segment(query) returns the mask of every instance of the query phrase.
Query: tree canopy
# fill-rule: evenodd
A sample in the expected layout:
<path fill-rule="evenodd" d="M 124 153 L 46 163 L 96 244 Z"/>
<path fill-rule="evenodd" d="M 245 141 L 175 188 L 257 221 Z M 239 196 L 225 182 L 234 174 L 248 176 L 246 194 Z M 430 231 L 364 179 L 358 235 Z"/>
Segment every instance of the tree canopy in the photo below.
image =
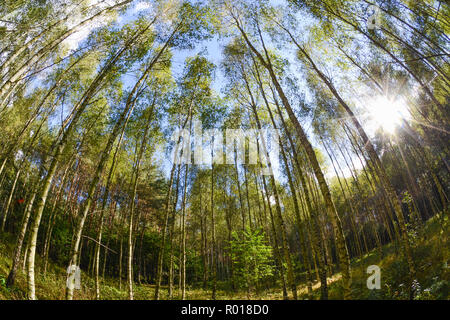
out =
<path fill-rule="evenodd" d="M 450 8 L 446 1 L 368 0 L 203 0 L 41 0 L 4 0 L 0 5 L 0 244 L 12 250 L 0 250 L 0 299 L 224 299 L 228 298 L 323 299 L 448 299 L 449 278 L 448 207 L 450 182 L 449 149 L 450 112 L 449 24 Z M 382 287 L 372 291 L 366 284 L 368 266 L 379 265 L 383 273 Z M 60 296 L 41 284 L 54 275 Z M 81 287 L 75 286 L 78 269 L 82 271 Z"/>

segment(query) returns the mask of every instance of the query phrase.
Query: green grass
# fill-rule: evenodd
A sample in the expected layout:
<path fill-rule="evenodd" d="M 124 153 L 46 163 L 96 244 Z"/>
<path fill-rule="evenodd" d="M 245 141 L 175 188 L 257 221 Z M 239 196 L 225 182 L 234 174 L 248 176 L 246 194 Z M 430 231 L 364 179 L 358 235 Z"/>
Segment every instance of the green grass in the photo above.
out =
<path fill-rule="evenodd" d="M 414 299 L 449 299 L 450 271 L 448 232 L 449 221 L 447 216 L 442 231 L 439 219 L 435 218 L 429 220 L 419 234 L 412 238 L 413 256 L 417 272 L 415 285 L 417 289 Z M 389 244 L 383 247 L 383 257 L 379 257 L 379 251 L 374 250 L 362 257 L 352 261 L 352 295 L 354 299 L 408 299 L 408 270 L 406 262 L 401 252 L 396 252 L 394 244 Z M 17 276 L 16 284 L 11 288 L 7 288 L 5 284 L 11 263 L 11 258 L 13 250 L 14 237 L 4 233 L 0 242 L 0 300 L 21 299 L 26 299 L 26 293 L 27 283 L 25 274 L 20 270 Z M 45 276 L 41 271 L 41 259 L 37 255 L 36 292 L 38 299 L 46 299 L 55 300 L 64 299 L 66 277 L 65 268 L 50 262 Z M 282 299 L 282 291 L 277 287 L 248 295 L 246 291 L 233 292 L 227 289 L 229 284 L 222 282 L 218 282 L 217 299 Z M 118 279 L 101 279 L 101 289 L 102 299 L 115 300 L 128 298 L 124 280 L 119 291 Z M 82 272 L 82 290 L 76 290 L 74 298 L 87 300 L 95 299 L 95 279 Z M 369 265 L 378 265 L 381 269 L 381 290 L 368 290 L 366 284 L 367 277 L 366 270 Z M 336 272 L 329 280 L 329 299 L 342 299 L 341 275 Z M 134 299 L 144 300 L 153 298 L 154 290 L 154 285 L 134 285 Z M 187 286 L 186 298 L 195 300 L 210 299 L 212 292 L 196 287 Z M 299 298 L 307 299 L 307 291 L 304 284 L 298 284 Z M 313 287 L 315 299 L 319 298 L 319 283 L 315 282 Z M 161 299 L 167 299 L 167 291 L 164 287 L 161 294 Z M 175 288 L 174 299 L 179 299 L 177 287 Z"/>

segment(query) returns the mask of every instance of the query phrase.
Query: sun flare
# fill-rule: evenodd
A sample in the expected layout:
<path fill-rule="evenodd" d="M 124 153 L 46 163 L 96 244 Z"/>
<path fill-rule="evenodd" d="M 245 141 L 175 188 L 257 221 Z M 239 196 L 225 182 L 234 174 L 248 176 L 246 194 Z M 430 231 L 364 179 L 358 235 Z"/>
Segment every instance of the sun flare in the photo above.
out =
<path fill-rule="evenodd" d="M 398 125 L 400 125 L 403 119 L 409 119 L 409 114 L 407 105 L 404 100 L 392 100 L 385 96 L 378 96 L 369 102 L 367 106 L 371 120 L 373 120 L 378 128 L 382 128 L 386 132 L 393 133 Z"/>

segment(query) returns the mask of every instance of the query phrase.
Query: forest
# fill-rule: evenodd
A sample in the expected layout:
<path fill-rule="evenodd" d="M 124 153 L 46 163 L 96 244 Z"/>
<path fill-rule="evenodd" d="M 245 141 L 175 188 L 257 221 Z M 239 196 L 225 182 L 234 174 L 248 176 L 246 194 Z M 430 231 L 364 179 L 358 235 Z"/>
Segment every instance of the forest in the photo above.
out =
<path fill-rule="evenodd" d="M 0 9 L 0 300 L 448 300 L 450 296 L 449 237 L 450 145 L 450 7 L 447 1 L 419 0 L 1 0 Z"/>

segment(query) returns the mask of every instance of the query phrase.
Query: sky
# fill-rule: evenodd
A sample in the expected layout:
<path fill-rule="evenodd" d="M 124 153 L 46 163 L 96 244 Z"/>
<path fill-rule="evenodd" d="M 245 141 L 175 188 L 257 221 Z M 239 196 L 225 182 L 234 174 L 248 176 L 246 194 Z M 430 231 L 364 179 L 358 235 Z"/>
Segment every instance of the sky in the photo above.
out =
<path fill-rule="evenodd" d="M 180 75 L 183 70 L 186 58 L 193 56 L 201 52 L 212 62 L 217 66 L 215 73 L 215 77 L 212 86 L 216 93 L 223 96 L 222 89 L 225 82 L 225 76 L 220 67 L 222 56 L 222 51 L 224 43 L 220 43 L 216 35 L 214 38 L 200 42 L 191 50 L 181 50 L 177 49 L 173 50 L 172 72 L 175 78 Z M 76 50 L 83 41 L 89 36 L 90 32 L 96 28 L 106 24 L 107 20 L 99 19 L 86 26 L 65 40 L 65 44 L 72 50 Z M 137 1 L 134 5 L 129 8 L 125 13 L 117 18 L 116 23 L 120 25 L 125 24 L 139 15 L 151 14 L 152 9 L 148 2 L 144 1 Z M 167 160 L 167 156 L 162 152 L 156 152 L 155 160 L 160 162 L 166 175 L 170 173 L 171 164 Z M 300 87 L 307 95 L 307 90 L 304 90 L 304 81 L 295 64 L 290 64 L 290 72 L 298 76 L 300 83 Z M 295 51 L 285 51 L 284 54 L 291 61 L 295 60 Z M 310 123 L 303 123 L 304 128 L 311 138 L 314 139 L 311 133 L 311 127 Z M 331 178 L 334 174 L 330 161 L 326 173 L 327 178 Z M 285 0 L 273 0 L 272 3 L 276 5 L 284 4 Z M 125 84 L 131 85 L 134 78 L 130 77 L 130 79 L 124 78 Z M 350 171 L 343 166 L 345 176 L 350 176 Z M 96 4 L 101 0 L 90 0 L 90 4 Z M 111 4 L 111 0 L 107 0 L 103 5 Z M 360 164 L 359 161 L 354 160 L 355 164 Z M 315 141 L 311 141 L 316 145 Z"/>

